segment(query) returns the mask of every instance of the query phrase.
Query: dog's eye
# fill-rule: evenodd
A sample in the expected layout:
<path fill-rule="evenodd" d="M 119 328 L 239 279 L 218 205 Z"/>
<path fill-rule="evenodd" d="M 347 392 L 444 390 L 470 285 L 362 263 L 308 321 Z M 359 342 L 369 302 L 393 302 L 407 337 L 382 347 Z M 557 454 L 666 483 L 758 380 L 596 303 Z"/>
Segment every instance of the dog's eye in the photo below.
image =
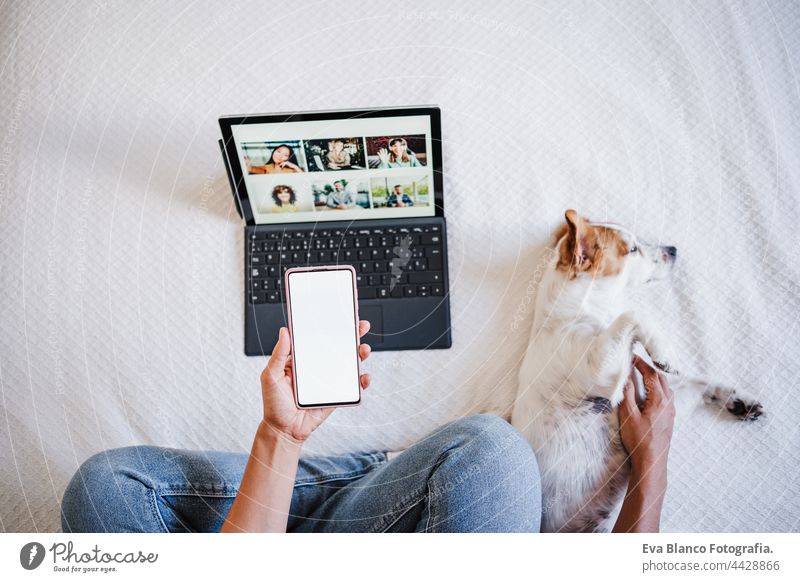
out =
<path fill-rule="evenodd" d="M 638 246 L 636 246 L 635 244 L 630 247 L 629 252 L 630 254 L 638 252 Z"/>

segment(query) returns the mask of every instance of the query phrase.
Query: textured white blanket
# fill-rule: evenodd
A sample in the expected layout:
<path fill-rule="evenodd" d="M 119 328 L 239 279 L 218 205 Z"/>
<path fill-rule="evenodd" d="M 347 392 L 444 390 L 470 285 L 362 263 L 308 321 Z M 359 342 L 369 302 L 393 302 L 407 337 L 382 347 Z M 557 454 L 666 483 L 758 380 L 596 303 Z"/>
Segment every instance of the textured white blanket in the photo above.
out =
<path fill-rule="evenodd" d="M 569 206 L 597 219 L 622 221 L 644 237 L 677 245 L 681 256 L 673 280 L 648 291 L 642 302 L 674 337 L 687 372 L 704 374 L 759 393 L 767 412 L 756 424 L 723 420 L 689 393 L 678 417 L 662 526 L 671 531 L 780 531 L 800 529 L 799 314 L 800 272 L 796 235 L 800 217 L 800 7 L 794 2 L 492 2 L 335 2 L 284 3 L 279 18 L 261 2 L 164 2 L 147 4 L 102 0 L 72 3 L 3 3 L 0 16 L 0 531 L 58 530 L 60 494 L 80 462 L 100 449 L 140 443 L 246 452 L 259 417 L 261 359 L 243 356 L 242 230 L 218 156 L 216 119 L 220 114 L 423 104 L 442 106 L 452 295 L 453 347 L 447 351 L 374 354 L 367 364 L 375 379 L 360 408 L 337 411 L 313 437 L 309 452 L 403 447 L 449 419 L 469 413 L 477 398 L 508 405 L 529 331 L 535 246 L 549 237 Z"/>

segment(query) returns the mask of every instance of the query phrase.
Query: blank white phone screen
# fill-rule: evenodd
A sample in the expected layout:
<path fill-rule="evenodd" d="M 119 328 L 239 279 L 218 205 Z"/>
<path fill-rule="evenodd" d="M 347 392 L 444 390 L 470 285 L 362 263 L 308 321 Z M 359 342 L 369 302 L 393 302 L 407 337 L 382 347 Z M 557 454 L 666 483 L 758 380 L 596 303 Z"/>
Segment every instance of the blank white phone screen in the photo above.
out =
<path fill-rule="evenodd" d="M 299 405 L 307 406 L 355 403 L 360 399 L 356 326 L 356 313 L 354 303 L 353 278 L 350 270 L 311 271 L 289 273 L 289 298 L 291 313 L 297 397 Z"/>

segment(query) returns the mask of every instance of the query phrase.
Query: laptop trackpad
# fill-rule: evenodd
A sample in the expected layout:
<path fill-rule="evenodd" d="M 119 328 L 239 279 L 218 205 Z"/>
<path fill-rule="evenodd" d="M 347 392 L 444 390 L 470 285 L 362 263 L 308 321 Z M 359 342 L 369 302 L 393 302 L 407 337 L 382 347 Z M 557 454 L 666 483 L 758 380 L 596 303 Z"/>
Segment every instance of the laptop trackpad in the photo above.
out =
<path fill-rule="evenodd" d="M 383 307 L 379 305 L 359 305 L 359 318 L 370 321 L 370 331 L 361 340 L 373 346 L 383 343 L 383 322 L 382 315 Z"/>

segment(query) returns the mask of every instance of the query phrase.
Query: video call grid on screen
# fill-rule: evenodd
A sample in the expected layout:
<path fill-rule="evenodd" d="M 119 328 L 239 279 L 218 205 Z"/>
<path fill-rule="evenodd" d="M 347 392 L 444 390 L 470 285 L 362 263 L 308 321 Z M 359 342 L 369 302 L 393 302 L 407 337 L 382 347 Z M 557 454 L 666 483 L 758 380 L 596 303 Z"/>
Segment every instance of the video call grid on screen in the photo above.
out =
<path fill-rule="evenodd" d="M 236 125 L 231 128 L 254 219 L 258 224 L 435 216 L 431 125 L 429 116 L 410 116 L 288 122 Z"/>

